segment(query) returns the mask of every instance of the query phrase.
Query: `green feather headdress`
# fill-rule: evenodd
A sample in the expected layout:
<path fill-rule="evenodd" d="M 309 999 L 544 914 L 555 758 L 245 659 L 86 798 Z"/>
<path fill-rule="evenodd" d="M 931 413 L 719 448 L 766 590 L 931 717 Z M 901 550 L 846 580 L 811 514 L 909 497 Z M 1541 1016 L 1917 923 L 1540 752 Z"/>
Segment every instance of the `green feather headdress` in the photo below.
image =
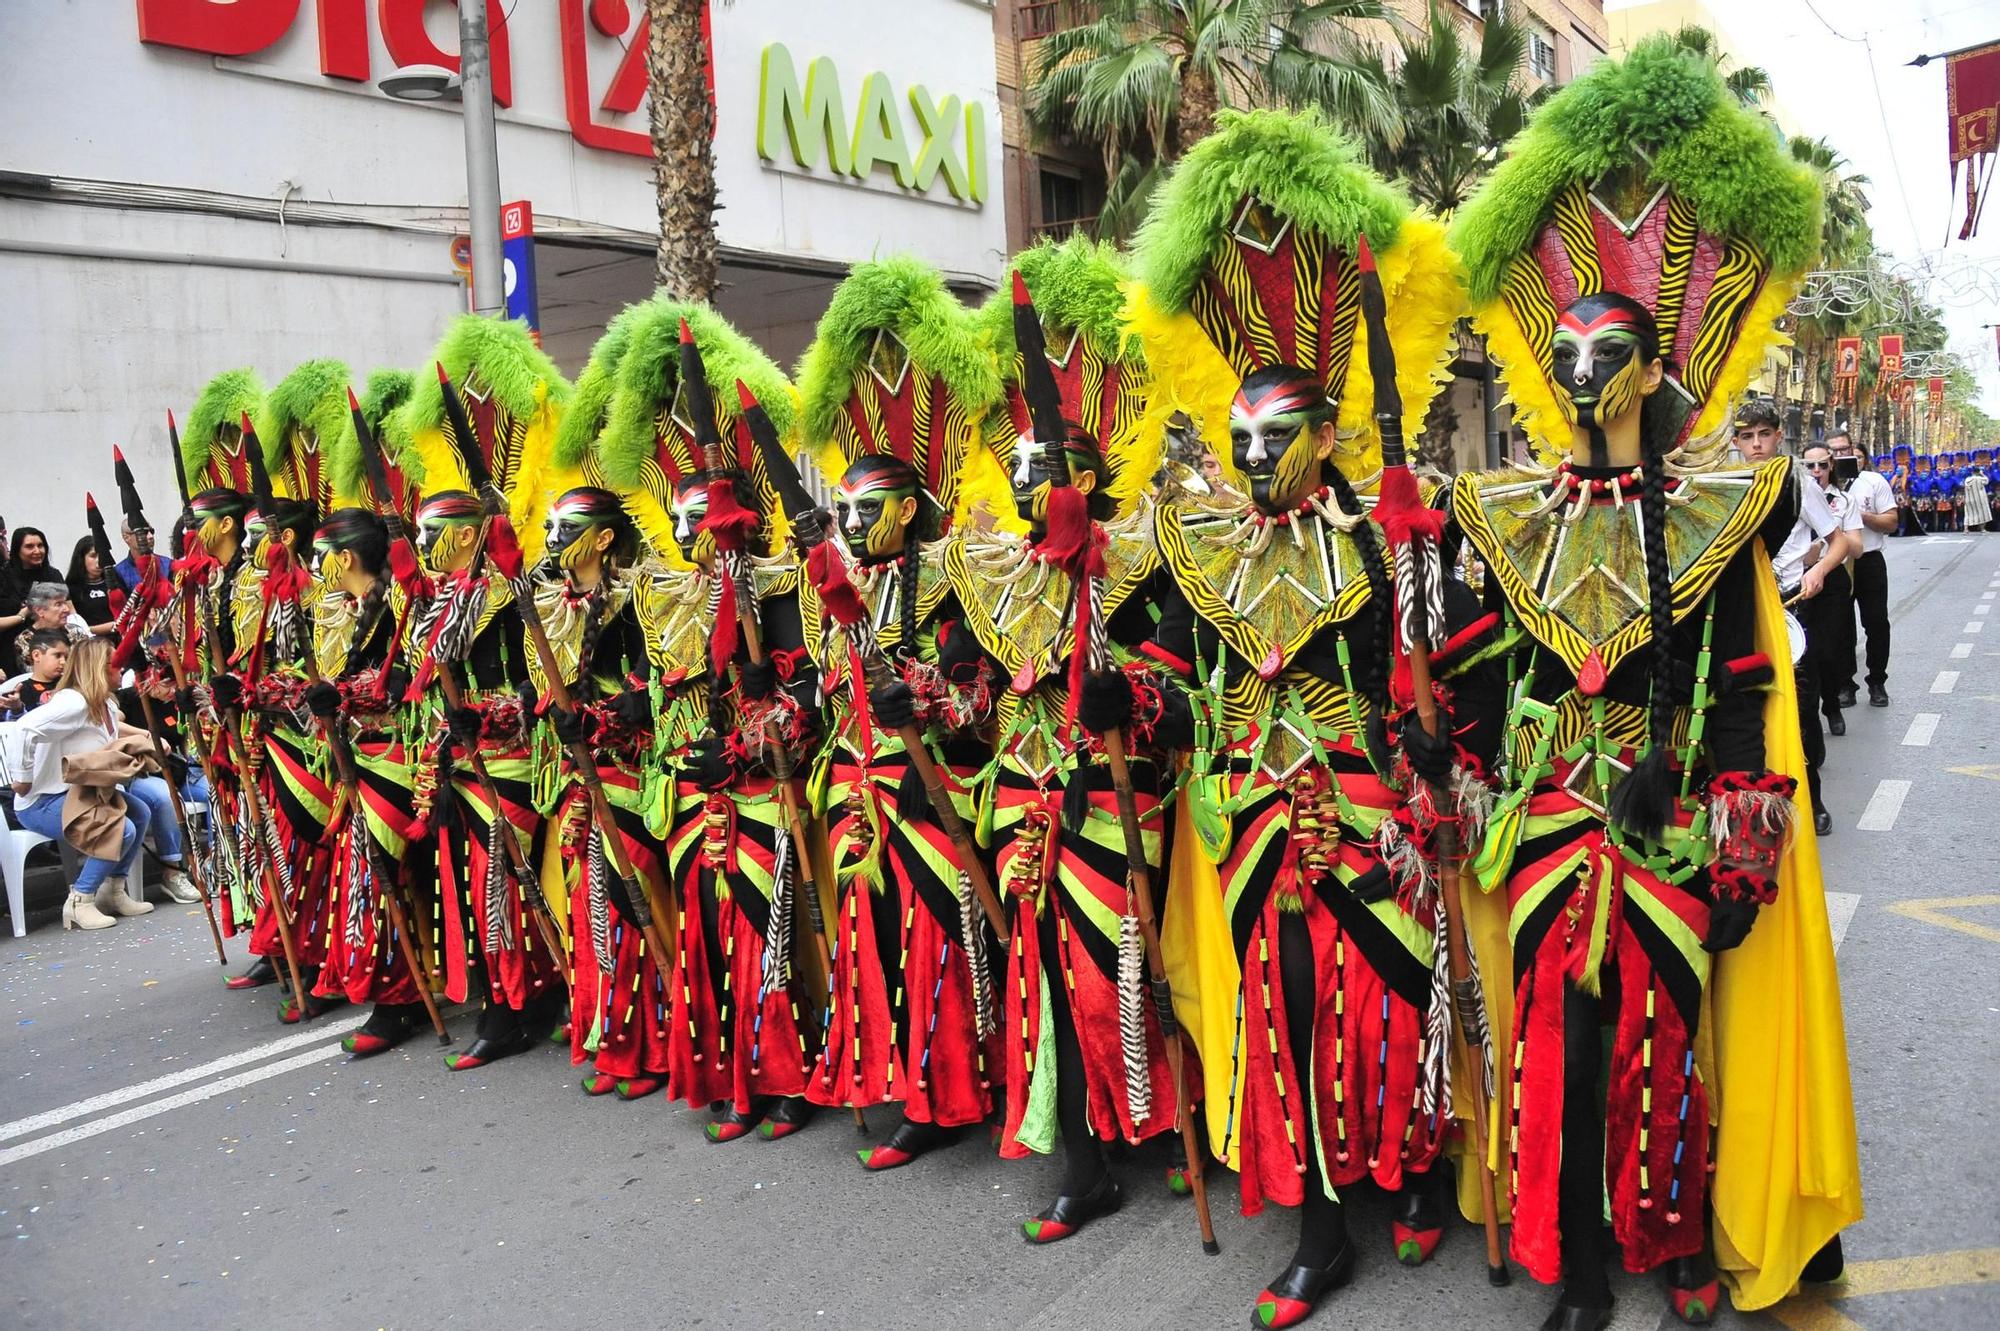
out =
<path fill-rule="evenodd" d="M 586 363 L 574 385 L 572 395 L 556 433 L 552 457 L 557 468 L 568 470 L 582 467 L 605 427 L 615 390 L 615 374 L 629 342 L 631 326 L 644 304 L 633 304 L 616 314 L 593 346 Z"/>
<path fill-rule="evenodd" d="M 416 376 L 412 371 L 385 367 L 371 371 L 357 399 L 364 421 L 385 452 L 385 464 L 394 466 L 394 457 L 384 436 L 385 418 L 407 400 L 414 388 Z M 365 503 L 370 497 L 366 487 L 358 439 L 354 432 L 352 417 L 343 397 L 341 424 L 329 451 L 329 463 L 336 493 Z M 408 510 L 414 508 L 407 495 L 395 496 L 399 509 Z M 398 467 L 389 477 L 392 488 L 396 487 L 400 472 Z M 404 491 L 414 493 L 414 486 L 403 486 Z"/>
<path fill-rule="evenodd" d="M 324 514 L 334 503 L 334 476 L 327 460 L 340 436 L 352 430 L 347 399 L 350 373 L 346 363 L 322 357 L 302 363 L 266 393 L 262 412 L 253 417 L 269 452 L 276 449 L 285 465 L 272 468 L 274 477 L 292 497 L 311 499 Z M 355 491 L 343 488 L 342 499 L 352 499 Z"/>
<path fill-rule="evenodd" d="M 240 419 L 246 411 L 254 418 L 263 409 L 264 389 L 253 369 L 243 368 L 222 372 L 207 383 L 190 410 L 181 435 L 182 456 L 190 485 L 197 489 L 219 487 L 250 494 L 251 486 L 248 464 L 240 453 Z M 260 436 L 265 446 L 267 467 L 274 466 L 282 455 L 280 442 L 273 436 Z"/>
<path fill-rule="evenodd" d="M 1559 454 L 1569 435 L 1549 377 L 1550 331 L 1558 313 L 1580 295 L 1614 289 L 1639 301 L 1655 314 L 1674 387 L 1688 402 L 1683 438 L 1715 432 L 1770 347 L 1781 339 L 1775 324 L 1817 254 L 1822 194 L 1807 168 L 1792 161 L 1773 122 L 1738 102 L 1709 63 L 1658 37 L 1640 43 L 1625 59 L 1602 61 L 1539 108 L 1499 165 L 1455 219 L 1451 237 L 1466 266 L 1476 319 L 1506 382 L 1518 422 L 1547 452 Z"/>
<path fill-rule="evenodd" d="M 1463 304 L 1462 286 L 1439 224 L 1417 213 L 1405 195 L 1371 171 L 1351 142 L 1316 112 L 1222 111 L 1215 132 L 1186 153 L 1163 188 L 1135 243 L 1138 290 L 1127 310 L 1167 406 L 1187 412 L 1210 442 L 1226 439 L 1229 406 L 1242 379 L 1258 367 L 1287 362 L 1318 376 L 1338 410 L 1341 469 L 1356 480 L 1379 468 L 1379 438 L 1372 423 L 1373 393 L 1359 315 L 1358 241 L 1365 235 L 1379 263 L 1405 411 L 1405 434 L 1418 434 L 1428 404 L 1448 372 L 1453 326 Z"/>
<path fill-rule="evenodd" d="M 838 288 L 798 369 L 799 421 L 804 443 L 828 480 L 837 480 L 849 462 L 865 454 L 890 452 L 912 464 L 943 507 L 950 512 L 984 415 L 1001 401 L 1003 381 L 990 343 L 980 335 L 973 316 L 949 293 L 936 269 L 913 257 L 900 255 L 858 264 Z"/>

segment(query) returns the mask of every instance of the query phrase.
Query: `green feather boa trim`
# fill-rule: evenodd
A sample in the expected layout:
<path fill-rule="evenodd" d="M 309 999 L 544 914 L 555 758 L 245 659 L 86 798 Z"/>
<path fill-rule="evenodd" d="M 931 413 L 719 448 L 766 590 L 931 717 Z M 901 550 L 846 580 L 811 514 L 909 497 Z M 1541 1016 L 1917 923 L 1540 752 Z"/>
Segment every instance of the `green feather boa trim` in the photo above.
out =
<path fill-rule="evenodd" d="M 629 344 L 631 328 L 643 306 L 635 303 L 615 315 L 593 347 L 586 364 L 575 383 L 570 402 L 558 426 L 553 449 L 553 461 L 560 468 L 578 468 L 597 441 L 607 419 L 615 389 L 615 374 Z"/>
<path fill-rule="evenodd" d="M 1210 260 L 1228 241 L 1228 230 L 1244 197 L 1250 194 L 1295 224 L 1324 235 L 1335 247 L 1352 252 L 1357 235 L 1365 234 L 1378 255 L 1394 246 L 1412 206 L 1406 196 L 1367 168 L 1353 144 L 1315 111 L 1225 110 L 1218 114 L 1216 131 L 1187 152 L 1157 196 L 1151 213 L 1135 240 L 1137 275 L 1155 306 L 1171 314 L 1185 309 Z"/>
<path fill-rule="evenodd" d="M 1021 274 L 1045 328 L 1079 330 L 1093 351 L 1108 361 L 1135 358 L 1141 353 L 1136 338 L 1121 325 L 1120 312 L 1125 298 L 1122 286 L 1130 276 L 1124 259 L 1112 246 L 1077 235 L 1059 245 L 1045 239 L 1014 257 L 999 289 L 975 315 L 980 332 L 990 340 L 1002 366 L 1010 365 L 1016 353 L 1010 273 Z"/>
<path fill-rule="evenodd" d="M 643 464 L 656 455 L 655 422 L 658 412 L 671 402 L 679 387 L 679 323 L 684 317 L 699 349 L 724 437 L 741 414 L 736 384 L 740 379 L 760 401 L 781 440 L 791 433 L 795 415 L 788 382 L 777 365 L 710 307 L 657 297 L 635 308 L 627 349 L 616 367 L 614 394 L 598 447 L 606 478 L 614 485 L 629 487 L 638 484 Z"/>
<path fill-rule="evenodd" d="M 295 426 L 312 429 L 323 448 L 331 445 L 350 421 L 346 395 L 351 374 L 346 363 L 328 357 L 306 361 L 271 388 L 264 398 L 262 413 L 253 416 L 262 439 L 281 448 L 287 432 Z"/>
<path fill-rule="evenodd" d="M 456 317 L 429 359 L 442 364 L 456 385 L 462 382 L 469 367 L 477 366 L 482 379 L 501 405 L 518 420 L 530 418 L 541 404 L 537 389 L 545 391 L 549 409 L 559 412 L 568 402 L 572 388 L 551 359 L 536 346 L 525 321 L 500 319 L 470 314 Z M 429 364 L 418 374 L 410 398 L 387 419 L 387 432 L 398 456 L 413 452 L 411 441 L 419 432 L 444 428 L 445 414 L 441 386 Z"/>
<path fill-rule="evenodd" d="M 1738 104 L 1709 64 L 1658 37 L 1641 42 L 1623 61 L 1603 60 L 1537 110 L 1501 163 L 1459 213 L 1450 236 L 1468 271 L 1470 296 L 1478 304 L 1496 299 L 1509 264 L 1532 244 L 1556 195 L 1574 183 L 1591 181 L 1647 152 L 1652 158 L 1651 180 L 1670 187 L 1693 207 L 1702 231 L 1745 239 L 1763 251 L 1776 275 L 1799 273 L 1813 262 L 1819 245 L 1821 194 L 1809 171 L 1789 158 L 1775 125 L 1763 115 Z"/>
<path fill-rule="evenodd" d="M 808 445 L 817 447 L 832 437 L 837 416 L 845 407 L 855 374 L 861 370 L 877 330 L 889 329 L 901 339 L 915 365 L 943 380 L 970 418 L 977 418 L 1002 396 L 1001 376 L 990 345 L 981 338 L 972 316 L 951 294 L 934 268 L 916 258 L 900 255 L 858 264 L 838 287 L 797 370 L 800 425 Z"/>
<path fill-rule="evenodd" d="M 264 389 L 254 371 L 247 367 L 223 372 L 208 382 L 190 410 L 181 435 L 182 454 L 190 485 L 199 490 L 207 485 L 201 474 L 207 465 L 216 433 L 223 425 L 237 425 L 244 411 L 252 414 L 253 422 L 262 409 Z M 271 439 L 265 439 L 267 463 L 271 460 Z"/>
<path fill-rule="evenodd" d="M 358 398 L 362 416 L 379 445 L 387 450 L 390 446 L 383 436 L 385 418 L 408 399 L 416 383 L 415 372 L 394 368 L 378 368 L 370 373 Z M 328 448 L 328 459 L 337 495 L 367 498 L 358 438 L 354 431 L 352 415 L 343 396 L 340 403 L 341 423 Z"/>

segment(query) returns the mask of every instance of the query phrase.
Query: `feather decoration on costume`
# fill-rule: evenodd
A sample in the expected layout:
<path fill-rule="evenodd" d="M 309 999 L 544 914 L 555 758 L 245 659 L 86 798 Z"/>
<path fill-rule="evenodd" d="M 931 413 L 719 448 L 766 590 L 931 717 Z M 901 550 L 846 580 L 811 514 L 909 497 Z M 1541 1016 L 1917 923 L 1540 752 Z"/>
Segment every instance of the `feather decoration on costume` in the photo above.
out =
<path fill-rule="evenodd" d="M 1129 902 L 1120 922 L 1117 979 L 1120 1039 L 1123 1058 L 1129 1115 L 1134 1123 L 1141 1123 L 1152 1116 L 1152 1091 L 1145 1023 L 1145 996 L 1143 946 L 1139 923 Z"/>
<path fill-rule="evenodd" d="M 1418 1073 L 1419 1112 L 1422 1117 L 1429 1118 L 1448 1108 L 1452 1041 L 1451 1018 L 1453 1010 L 1446 914 L 1442 901 L 1433 900 L 1433 951 L 1430 988 L 1424 1018 L 1424 1035 L 1421 1044 L 1421 1061 Z"/>
<path fill-rule="evenodd" d="M 966 955 L 970 972 L 975 1030 L 981 1040 L 988 1038 L 996 1028 L 996 1005 L 989 958 L 986 951 L 983 921 L 974 893 L 970 875 L 962 868 L 958 871 L 956 888 L 961 924 L 961 944 Z"/>
<path fill-rule="evenodd" d="M 499 955 L 513 946 L 511 879 L 506 871 L 506 858 L 503 840 L 503 810 L 495 809 L 489 821 L 487 844 L 487 872 L 485 886 L 486 916 L 483 933 L 484 950 L 488 956 Z"/>
<path fill-rule="evenodd" d="M 365 813 L 357 800 L 349 816 L 349 838 L 344 928 L 344 938 L 349 949 L 357 951 L 366 943 L 365 926 L 374 905 L 374 883 L 367 851 L 368 829 Z"/>
<path fill-rule="evenodd" d="M 600 975 L 609 977 L 614 971 L 611 936 L 611 914 L 608 897 L 608 867 L 600 832 L 593 823 L 587 835 L 585 863 L 585 883 L 588 894 L 588 910 L 595 958 Z"/>

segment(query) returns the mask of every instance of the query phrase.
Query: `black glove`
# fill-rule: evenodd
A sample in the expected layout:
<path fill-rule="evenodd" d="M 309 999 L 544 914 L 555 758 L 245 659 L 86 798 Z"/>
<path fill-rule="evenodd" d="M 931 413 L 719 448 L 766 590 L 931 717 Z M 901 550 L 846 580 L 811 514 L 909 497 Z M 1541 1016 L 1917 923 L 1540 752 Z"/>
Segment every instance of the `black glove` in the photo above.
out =
<path fill-rule="evenodd" d="M 483 730 L 483 715 L 471 707 L 448 708 L 445 719 L 448 730 L 453 740 L 462 750 L 469 752 L 476 746 Z"/>
<path fill-rule="evenodd" d="M 239 707 L 243 696 L 243 686 L 240 678 L 227 672 L 217 672 L 209 682 L 210 695 L 217 710 L 227 710 Z"/>
<path fill-rule="evenodd" d="M 540 702 L 539 696 L 533 686 L 525 680 L 519 686 L 517 693 L 524 715 L 531 718 L 537 715 Z"/>
<path fill-rule="evenodd" d="M 712 792 L 727 789 L 736 779 L 735 769 L 719 741 L 712 738 L 697 742 L 691 751 L 688 769 L 693 779 L 700 789 Z"/>
<path fill-rule="evenodd" d="M 1702 947 L 1711 954 L 1733 949 L 1745 941 L 1755 923 L 1759 908 L 1757 903 L 1726 895 L 1711 906 L 1707 932 Z"/>
<path fill-rule="evenodd" d="M 635 731 L 646 731 L 651 727 L 653 720 L 653 709 L 649 691 L 644 687 L 629 689 L 617 695 L 610 703 L 612 711 L 625 726 Z"/>
<path fill-rule="evenodd" d="M 174 697 L 176 711 L 185 716 L 192 716 L 197 709 L 196 695 L 194 688 L 184 686 L 176 690 Z"/>
<path fill-rule="evenodd" d="M 973 632 L 961 621 L 948 621 L 939 630 L 937 666 L 943 675 L 955 683 L 968 683 L 977 678 L 977 669 L 984 655 Z"/>
<path fill-rule="evenodd" d="M 915 698 L 907 683 L 900 679 L 894 679 L 868 691 L 868 697 L 876 724 L 885 731 L 894 732 L 915 722 Z"/>
<path fill-rule="evenodd" d="M 1078 721 L 1087 730 L 1098 735 L 1122 727 L 1130 720 L 1133 708 L 1133 691 L 1130 681 L 1123 672 L 1116 669 L 1094 672 L 1086 676 L 1078 708 Z"/>
<path fill-rule="evenodd" d="M 564 746 L 573 746 L 583 744 L 586 738 L 584 717 L 575 710 L 552 706 L 548 715 L 553 731 Z"/>
<path fill-rule="evenodd" d="M 186 784 L 189 768 L 188 760 L 182 755 L 169 751 L 163 755 L 165 774 L 172 785 L 178 789 Z"/>
<path fill-rule="evenodd" d="M 303 700 L 308 709 L 314 716 L 324 719 L 337 715 L 341 704 L 341 694 L 337 686 L 322 680 L 308 685 L 303 694 Z"/>
<path fill-rule="evenodd" d="M 411 673 L 401 665 L 392 665 L 387 668 L 382 677 L 384 697 L 391 704 L 397 704 L 402 702 L 412 683 Z"/>
<path fill-rule="evenodd" d="M 739 667 L 739 682 L 742 695 L 745 699 L 762 701 L 772 696 L 777 687 L 777 670 L 768 658 L 760 662 L 746 662 Z"/>
<path fill-rule="evenodd" d="M 1432 737 L 1414 713 L 1407 717 L 1401 728 L 1401 745 L 1413 771 L 1418 777 L 1435 786 L 1444 786 L 1450 782 L 1456 747 L 1441 725 L 1439 736 Z"/>

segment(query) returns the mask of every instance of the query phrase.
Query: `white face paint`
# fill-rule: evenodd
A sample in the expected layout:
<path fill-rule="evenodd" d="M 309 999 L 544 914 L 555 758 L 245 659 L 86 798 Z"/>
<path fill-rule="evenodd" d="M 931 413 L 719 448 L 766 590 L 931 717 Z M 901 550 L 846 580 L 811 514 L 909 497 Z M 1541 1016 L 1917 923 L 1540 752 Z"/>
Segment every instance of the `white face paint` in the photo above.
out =
<path fill-rule="evenodd" d="M 691 552 L 700 534 L 700 529 L 708 510 L 708 501 L 705 486 L 675 491 L 669 510 L 675 539 L 685 553 Z"/>
<path fill-rule="evenodd" d="M 1040 457 L 1042 450 L 1031 433 L 1023 433 L 1016 438 L 1014 466 L 1011 477 L 1012 484 L 1017 493 L 1032 489 L 1035 483 L 1032 477 L 1033 464 Z"/>

